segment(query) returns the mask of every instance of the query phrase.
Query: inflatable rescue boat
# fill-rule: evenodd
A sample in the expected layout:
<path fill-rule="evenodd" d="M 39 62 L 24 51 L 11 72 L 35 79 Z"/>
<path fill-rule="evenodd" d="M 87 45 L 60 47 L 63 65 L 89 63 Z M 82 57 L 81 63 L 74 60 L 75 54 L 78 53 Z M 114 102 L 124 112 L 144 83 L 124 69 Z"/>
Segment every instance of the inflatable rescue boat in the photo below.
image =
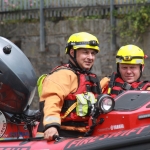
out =
<path fill-rule="evenodd" d="M 114 99 L 109 96 L 105 94 L 98 96 L 97 103 L 92 110 L 91 116 L 89 120 L 89 130 L 85 133 L 85 137 L 75 138 L 69 138 L 54 136 L 54 141 L 47 142 L 41 135 L 37 133 L 37 129 L 39 122 L 40 116 L 40 112 L 37 110 L 30 110 L 30 105 L 32 101 L 35 94 L 37 78 L 34 70 L 29 60 L 19 48 L 14 44 L 10 41 L 0 36 L 0 150 L 121 150 L 127 150 L 132 149 L 141 150 L 145 150 L 150 148 L 150 91 L 128 91 L 124 92 L 118 96 Z"/>

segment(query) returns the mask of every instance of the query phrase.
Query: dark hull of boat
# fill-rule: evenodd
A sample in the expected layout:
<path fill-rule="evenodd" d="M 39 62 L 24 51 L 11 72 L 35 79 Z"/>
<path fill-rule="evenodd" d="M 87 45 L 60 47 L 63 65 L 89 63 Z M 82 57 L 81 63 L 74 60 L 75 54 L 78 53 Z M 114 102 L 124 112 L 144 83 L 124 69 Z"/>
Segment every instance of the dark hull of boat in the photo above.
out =
<path fill-rule="evenodd" d="M 134 150 L 132 149 L 141 150 L 146 150 L 150 148 L 150 127 L 149 125 L 141 127 L 130 130 L 128 130 L 115 132 L 111 134 L 106 134 L 98 136 L 94 136 L 79 138 L 61 138 L 57 143 L 56 141 L 50 142 L 44 141 L 46 140 L 36 138 L 28 140 L 23 139 L 15 140 L 10 140 L 4 141 L 4 140 L 0 142 L 0 150 L 121 150 Z"/>

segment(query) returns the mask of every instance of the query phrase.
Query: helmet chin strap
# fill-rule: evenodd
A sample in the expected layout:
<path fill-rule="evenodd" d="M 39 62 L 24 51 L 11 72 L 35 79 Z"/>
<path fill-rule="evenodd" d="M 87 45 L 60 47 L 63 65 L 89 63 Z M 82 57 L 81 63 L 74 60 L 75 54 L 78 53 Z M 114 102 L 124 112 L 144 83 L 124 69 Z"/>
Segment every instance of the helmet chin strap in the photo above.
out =
<path fill-rule="evenodd" d="M 143 70 L 142 69 L 142 65 L 140 65 L 140 75 L 138 79 L 139 82 L 140 80 L 140 79 L 142 75 Z"/>
<path fill-rule="evenodd" d="M 142 75 L 142 65 L 140 65 L 140 75 L 138 79 L 137 78 L 137 82 L 138 80 L 139 82 Z M 120 73 L 119 70 L 119 63 L 117 63 L 117 71 L 118 75 L 122 78 Z"/>
<path fill-rule="evenodd" d="M 69 52 L 69 55 L 72 60 L 75 64 L 78 69 L 83 72 L 86 72 L 87 73 L 91 71 L 92 67 L 88 70 L 81 68 L 78 63 L 76 59 L 76 51 L 74 51 L 74 58 Z M 71 64 L 73 65 L 72 62 Z"/>

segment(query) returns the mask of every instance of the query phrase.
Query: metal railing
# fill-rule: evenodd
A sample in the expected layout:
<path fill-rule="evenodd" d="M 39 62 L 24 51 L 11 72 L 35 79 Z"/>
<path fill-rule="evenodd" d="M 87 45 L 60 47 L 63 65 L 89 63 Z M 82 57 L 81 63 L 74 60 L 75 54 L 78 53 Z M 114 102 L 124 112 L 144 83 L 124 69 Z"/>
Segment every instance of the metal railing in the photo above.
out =
<path fill-rule="evenodd" d="M 112 0 L 48 0 L 43 0 L 43 7 L 45 18 L 54 17 L 64 17 L 83 16 L 100 16 L 109 15 L 110 13 L 110 3 Z M 32 19 L 39 19 L 40 17 L 40 0 L 0 0 L 0 21 L 9 20 Z M 135 8 L 137 4 L 138 0 L 114 0 L 112 1 L 114 1 L 114 6 L 117 10 L 118 13 L 126 13 Z M 150 0 L 147 0 L 147 3 L 150 3 Z"/>
<path fill-rule="evenodd" d="M 44 2 L 44 8 L 68 7 L 79 7 L 92 6 L 109 5 L 111 0 L 43 0 Z M 40 0 L 0 0 L 0 11 L 5 11 L 20 10 L 35 9 L 39 9 L 40 7 Z M 114 0 L 114 3 L 117 4 L 134 4 L 138 2 L 138 0 Z M 147 0 L 147 2 L 150 2 L 150 0 Z"/>
<path fill-rule="evenodd" d="M 140 6 L 145 5 L 145 3 L 138 3 L 139 0 L 0 0 L 0 22 L 13 20 L 14 21 L 18 20 L 31 19 L 36 19 L 40 20 L 40 52 L 45 51 L 45 31 L 44 29 L 45 19 L 50 18 L 65 17 L 63 18 L 72 17 L 81 17 L 79 16 L 86 17 L 93 16 L 104 18 L 104 17 L 109 15 L 110 17 L 110 24 L 113 29 L 115 26 L 115 18 L 113 14 L 114 10 L 121 14 L 125 14 L 133 10 L 138 11 L 139 8 L 140 10 Z M 115 50 L 116 44 L 116 36 L 114 32 L 115 31 L 112 31 L 111 36 L 111 50 Z M 150 0 L 144 0 L 146 1 L 146 5 L 150 5 Z"/>
<path fill-rule="evenodd" d="M 50 8 L 67 7 L 80 7 L 91 6 L 104 5 L 108 5 L 110 4 L 110 0 L 43 0 L 44 2 L 44 8 Z M 20 10 L 35 9 L 39 9 L 40 7 L 40 0 L 0 0 L 0 11 L 7 11 Z M 132 3 L 136 3 L 136 0 L 116 0 L 115 3 L 116 4 Z"/>

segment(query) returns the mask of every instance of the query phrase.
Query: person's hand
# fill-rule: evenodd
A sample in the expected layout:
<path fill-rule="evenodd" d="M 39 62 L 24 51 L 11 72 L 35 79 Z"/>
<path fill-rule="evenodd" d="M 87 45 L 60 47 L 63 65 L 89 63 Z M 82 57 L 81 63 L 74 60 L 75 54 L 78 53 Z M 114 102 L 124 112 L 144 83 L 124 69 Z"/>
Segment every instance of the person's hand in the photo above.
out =
<path fill-rule="evenodd" d="M 53 137 L 55 135 L 59 135 L 57 129 L 55 127 L 51 127 L 47 129 L 44 133 L 44 139 L 46 139 L 48 141 L 54 140 Z"/>

